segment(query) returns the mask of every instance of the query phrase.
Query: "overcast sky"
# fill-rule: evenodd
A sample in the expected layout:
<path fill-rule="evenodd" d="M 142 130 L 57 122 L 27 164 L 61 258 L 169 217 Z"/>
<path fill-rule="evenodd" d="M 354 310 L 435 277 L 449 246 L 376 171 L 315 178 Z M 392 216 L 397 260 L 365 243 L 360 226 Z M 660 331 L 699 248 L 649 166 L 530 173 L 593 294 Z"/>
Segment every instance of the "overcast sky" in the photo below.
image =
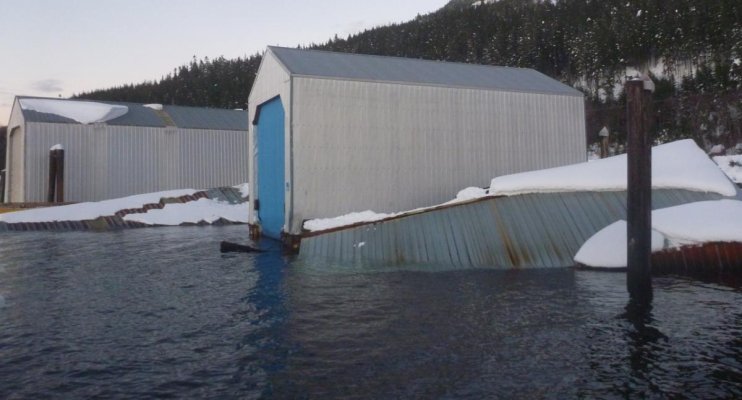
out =
<path fill-rule="evenodd" d="M 193 56 L 214 58 L 222 55 L 227 58 L 250 55 L 263 51 L 267 45 L 293 46 L 324 42 L 336 34 L 341 37 L 383 24 L 402 22 L 442 7 L 449 0 L 131 0 L 0 0 L 2 27 L 0 37 L 0 125 L 7 125 L 13 95 L 58 96 L 66 97 L 82 91 L 158 79 L 175 68 L 190 61 Z"/>

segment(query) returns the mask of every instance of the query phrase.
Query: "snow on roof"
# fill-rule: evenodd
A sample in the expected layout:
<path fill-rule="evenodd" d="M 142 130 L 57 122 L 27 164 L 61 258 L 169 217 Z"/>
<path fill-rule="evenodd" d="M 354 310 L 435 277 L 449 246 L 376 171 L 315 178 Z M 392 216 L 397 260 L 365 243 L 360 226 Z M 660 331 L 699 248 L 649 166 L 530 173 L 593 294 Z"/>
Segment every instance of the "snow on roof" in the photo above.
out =
<path fill-rule="evenodd" d="M 21 109 L 56 115 L 85 124 L 105 122 L 125 115 L 128 111 L 128 106 L 114 105 L 96 102 L 86 101 L 72 101 L 52 99 L 28 98 L 23 98 L 19 100 Z"/>
<path fill-rule="evenodd" d="M 163 225 L 174 226 L 186 223 L 197 223 L 201 222 L 212 223 L 220 219 L 225 219 L 234 222 L 248 223 L 249 208 L 248 203 L 231 204 L 207 198 L 202 198 L 196 201 L 184 203 L 175 203 L 167 204 L 161 209 L 152 209 L 144 213 L 128 214 L 123 217 L 124 220 L 138 222 L 150 225 Z"/>
<path fill-rule="evenodd" d="M 656 210 L 652 214 L 652 227 L 661 232 L 670 240 L 673 247 L 689 244 L 712 242 L 742 242 L 742 201 L 725 199 L 723 200 L 697 202 Z"/>
<path fill-rule="evenodd" d="M 0 214 L 0 222 L 11 223 L 22 223 L 95 220 L 99 217 L 115 215 L 117 211 L 128 209 L 136 209 L 148 204 L 157 203 L 162 199 L 194 194 L 197 190 L 191 189 L 181 189 L 136 195 L 121 198 L 95 202 L 90 202 L 20 211 Z M 196 201 L 191 201 L 184 203 L 166 203 L 162 209 L 151 209 L 144 213 L 129 214 L 124 216 L 123 220 L 140 222 L 149 225 L 179 225 L 185 223 L 213 222 L 220 219 L 225 219 L 229 221 L 247 223 L 249 212 L 248 202 L 232 204 L 212 199 L 203 198 Z M 247 185 L 238 185 L 242 189 Z"/>
<path fill-rule="evenodd" d="M 363 222 L 371 222 L 380 220 L 398 215 L 399 214 L 393 214 L 377 213 L 367 210 L 362 212 L 355 212 L 331 218 L 322 218 L 305 221 L 302 228 L 311 231 L 320 231 Z"/>
<path fill-rule="evenodd" d="M 696 202 L 652 211 L 652 251 L 710 242 L 742 242 L 742 225 L 738 222 L 742 220 L 742 201 L 726 199 L 722 200 Z M 614 268 L 627 267 L 627 244 L 626 221 L 619 220 L 596 233 L 584 243 L 573 259 L 580 264 L 595 267 Z"/>
<path fill-rule="evenodd" d="M 193 189 L 182 189 L 136 195 L 120 198 L 95 202 L 87 202 L 60 206 L 40 208 L 0 214 L 0 221 L 8 223 L 21 223 L 65 221 L 75 221 L 92 220 L 102 216 L 113 216 L 117 211 L 125 209 L 138 208 L 146 204 L 159 202 L 161 198 L 178 197 L 185 195 L 191 195 L 197 191 Z"/>
<path fill-rule="evenodd" d="M 731 156 L 717 156 L 712 159 L 718 164 L 720 169 L 735 183 L 742 183 L 742 155 L 735 155 Z"/>
<path fill-rule="evenodd" d="M 513 195 L 529 193 L 588 191 L 608 191 L 627 190 L 627 155 L 623 155 L 567 166 L 497 177 L 491 181 L 490 195 Z M 729 180 L 709 158 L 704 151 L 697 146 L 693 140 L 687 139 L 656 146 L 652 150 L 652 188 L 673 188 L 704 192 L 714 192 L 726 196 L 733 196 L 737 193 L 734 186 Z"/>
<path fill-rule="evenodd" d="M 627 224 L 625 220 L 619 220 L 597 232 L 584 243 L 575 255 L 574 260 L 578 263 L 592 267 L 611 268 L 622 268 L 627 266 Z M 663 235 L 655 230 L 651 230 L 651 248 L 652 252 L 658 251 L 663 249 L 665 239 Z"/>

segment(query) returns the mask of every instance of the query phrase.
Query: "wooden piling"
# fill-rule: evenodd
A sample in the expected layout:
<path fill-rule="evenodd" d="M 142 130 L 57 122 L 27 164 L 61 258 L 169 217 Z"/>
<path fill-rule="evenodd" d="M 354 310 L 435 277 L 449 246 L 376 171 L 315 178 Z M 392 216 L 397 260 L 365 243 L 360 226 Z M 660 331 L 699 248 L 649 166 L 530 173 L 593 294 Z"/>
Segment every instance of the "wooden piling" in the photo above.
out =
<path fill-rule="evenodd" d="M 641 305 L 647 305 L 651 303 L 653 295 L 651 281 L 651 144 L 649 132 L 650 126 L 649 111 L 651 104 L 651 90 L 645 87 L 645 82 L 641 80 L 631 80 L 626 82 L 625 87 L 627 98 L 627 122 L 628 138 L 627 143 L 628 173 L 627 220 L 627 239 L 628 246 L 627 253 L 627 288 L 632 302 Z"/>
<path fill-rule="evenodd" d="M 48 181 L 47 202 L 52 204 L 55 200 L 56 190 L 57 164 L 57 150 L 49 150 L 49 170 Z"/>
<path fill-rule="evenodd" d="M 47 203 L 64 203 L 64 150 L 55 146 L 49 152 L 49 175 L 48 180 Z"/>
<path fill-rule="evenodd" d="M 57 152 L 57 160 L 56 183 L 56 203 L 64 203 L 64 176 L 65 152 L 62 148 L 58 150 L 54 150 Z"/>

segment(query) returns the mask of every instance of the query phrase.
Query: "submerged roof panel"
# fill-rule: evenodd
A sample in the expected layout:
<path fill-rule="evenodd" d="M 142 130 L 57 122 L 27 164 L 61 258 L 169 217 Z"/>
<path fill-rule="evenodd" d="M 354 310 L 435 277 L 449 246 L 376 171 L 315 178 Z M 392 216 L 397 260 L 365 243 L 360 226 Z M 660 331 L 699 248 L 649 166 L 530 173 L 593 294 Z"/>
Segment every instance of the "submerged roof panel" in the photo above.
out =
<path fill-rule="evenodd" d="M 577 96 L 582 96 L 581 92 L 573 88 L 532 69 L 506 67 L 394 57 L 295 49 L 269 46 L 269 49 L 293 75 L 298 75 L 342 79 L 447 86 L 512 91 L 543 93 Z"/>
<path fill-rule="evenodd" d="M 530 268 L 563 267 L 574 265 L 573 257 L 585 241 L 601 229 L 617 220 L 626 218 L 626 191 L 580 192 L 527 194 L 505 197 L 489 197 L 468 203 L 462 203 L 405 215 L 385 220 L 310 234 L 302 238 L 299 257 L 303 259 L 320 259 L 347 265 L 381 265 L 428 264 L 454 268 Z M 652 193 L 653 210 L 698 201 L 726 198 L 715 193 L 695 192 L 681 189 L 655 189 Z"/>

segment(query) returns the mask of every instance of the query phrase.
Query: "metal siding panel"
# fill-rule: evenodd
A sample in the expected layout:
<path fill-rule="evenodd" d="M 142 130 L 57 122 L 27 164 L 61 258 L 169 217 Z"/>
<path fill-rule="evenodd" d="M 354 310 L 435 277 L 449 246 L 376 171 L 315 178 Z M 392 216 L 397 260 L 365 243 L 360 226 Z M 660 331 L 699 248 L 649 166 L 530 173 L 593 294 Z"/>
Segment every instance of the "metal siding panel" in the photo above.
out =
<path fill-rule="evenodd" d="M 30 128 L 33 133 L 33 150 L 29 150 L 30 157 L 27 166 L 30 187 L 35 188 L 28 201 L 42 201 L 45 197 L 48 162 L 48 149 L 59 142 L 65 149 L 65 199 L 71 201 L 95 201 L 149 192 L 185 188 L 203 189 L 221 186 L 231 186 L 247 181 L 247 169 L 237 167 L 230 160 L 239 159 L 241 165 L 246 165 L 246 153 L 247 138 L 245 132 L 232 131 L 184 130 L 169 128 L 163 128 L 31 123 Z"/>
<path fill-rule="evenodd" d="M 298 234 L 302 219 L 328 217 L 369 209 L 379 212 L 392 212 L 441 203 L 453 197 L 458 190 L 468 185 L 486 187 L 494 176 L 579 162 L 585 160 L 584 131 L 574 129 L 585 123 L 576 120 L 585 117 L 577 105 L 582 103 L 581 98 L 548 95 L 330 80 L 324 79 L 294 78 L 294 156 L 295 168 L 293 182 L 296 199 L 291 231 Z M 540 112 L 551 107 L 553 112 Z"/>

